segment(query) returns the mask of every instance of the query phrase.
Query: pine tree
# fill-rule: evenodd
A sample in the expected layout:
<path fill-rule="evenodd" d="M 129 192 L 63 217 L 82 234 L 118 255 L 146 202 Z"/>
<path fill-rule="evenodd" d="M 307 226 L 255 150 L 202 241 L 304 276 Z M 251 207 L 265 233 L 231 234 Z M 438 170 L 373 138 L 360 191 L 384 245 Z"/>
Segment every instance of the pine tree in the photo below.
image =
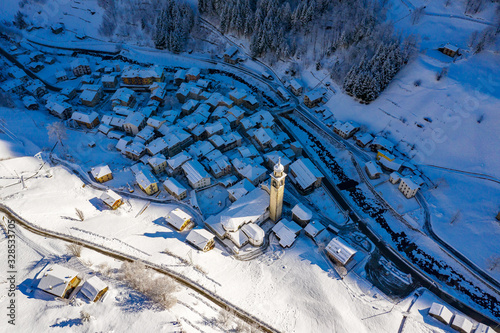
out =
<path fill-rule="evenodd" d="M 15 16 L 14 25 L 20 29 L 22 29 L 21 30 L 26 28 L 28 24 L 26 22 L 24 18 L 25 15 L 20 11 L 18 11 Z"/>

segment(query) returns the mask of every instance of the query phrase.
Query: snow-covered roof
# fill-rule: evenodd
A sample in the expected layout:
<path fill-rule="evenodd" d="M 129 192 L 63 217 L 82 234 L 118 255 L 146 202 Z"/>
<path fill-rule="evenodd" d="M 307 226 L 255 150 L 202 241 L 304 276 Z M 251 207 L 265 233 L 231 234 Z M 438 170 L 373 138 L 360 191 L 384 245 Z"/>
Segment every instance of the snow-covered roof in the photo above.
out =
<path fill-rule="evenodd" d="M 360 141 L 363 145 L 365 145 L 369 143 L 373 140 L 373 136 L 369 133 L 366 133 L 366 132 L 356 136 L 356 140 Z"/>
<path fill-rule="evenodd" d="M 148 163 L 153 167 L 158 166 L 164 163 L 166 163 L 166 161 L 165 157 L 161 154 L 157 154 L 152 157 L 148 159 Z"/>
<path fill-rule="evenodd" d="M 39 283 L 38 288 L 47 292 L 58 296 L 63 297 L 67 286 L 72 279 L 79 273 L 71 269 L 55 264 L 44 271 Z"/>
<path fill-rule="evenodd" d="M 117 150 L 122 151 L 133 139 L 132 137 L 126 136 L 122 138 L 118 141 L 118 142 L 116 146 Z"/>
<path fill-rule="evenodd" d="M 98 119 L 98 115 L 97 113 L 93 111 L 89 114 L 84 113 L 82 112 L 78 112 L 78 111 L 73 113 L 71 119 L 82 122 L 90 124 L 95 120 Z"/>
<path fill-rule="evenodd" d="M 132 90 L 128 88 L 120 88 L 116 90 L 116 92 L 112 95 L 111 99 L 112 101 L 115 100 L 124 101 L 122 102 L 128 103 L 131 97 L 135 96 L 135 92 Z"/>
<path fill-rule="evenodd" d="M 38 105 L 37 100 L 32 96 L 24 96 L 22 100 L 24 105 L 28 108 L 29 107 L 33 105 Z"/>
<path fill-rule="evenodd" d="M 268 128 L 258 128 L 254 133 L 256 139 L 263 145 L 273 140 L 275 137 L 274 133 Z"/>
<path fill-rule="evenodd" d="M 432 316 L 437 317 L 443 320 L 448 324 L 451 320 L 453 316 L 453 314 L 448 308 L 441 304 L 437 303 L 434 302 L 431 306 L 429 313 Z"/>
<path fill-rule="evenodd" d="M 318 221 L 311 221 L 304 229 L 305 233 L 311 237 L 313 237 L 313 238 L 317 235 L 322 231 L 325 230 L 325 226 Z"/>
<path fill-rule="evenodd" d="M 91 168 L 91 173 L 94 178 L 100 178 L 107 175 L 112 173 L 108 165 L 104 165 L 102 166 L 98 166 L 94 168 Z"/>
<path fill-rule="evenodd" d="M 224 56 L 232 57 L 233 56 L 238 52 L 238 48 L 235 46 L 231 46 L 224 52 Z"/>
<path fill-rule="evenodd" d="M 151 185 L 157 183 L 158 181 L 154 175 L 148 169 L 144 169 L 136 175 L 136 180 L 139 185 L 144 189 L 145 189 Z"/>
<path fill-rule="evenodd" d="M 291 160 L 286 157 L 285 157 L 283 153 L 279 151 L 273 151 L 264 155 L 265 158 L 273 163 L 273 165 L 277 164 L 279 160 L 283 166 L 286 166 L 290 164 L 291 162 Z"/>
<path fill-rule="evenodd" d="M 98 294 L 103 290 L 107 288 L 108 288 L 107 284 L 100 279 L 96 276 L 94 275 L 89 279 L 85 281 L 81 289 L 80 290 L 84 296 L 86 296 L 89 300 L 94 301 Z"/>
<path fill-rule="evenodd" d="M 326 90 L 323 88 L 318 88 L 316 89 L 315 89 L 306 93 L 305 96 L 309 98 L 310 101 L 314 101 L 320 99 L 326 94 Z"/>
<path fill-rule="evenodd" d="M 74 69 L 78 67 L 79 66 L 90 66 L 88 59 L 84 58 L 77 58 L 71 62 L 71 68 Z"/>
<path fill-rule="evenodd" d="M 230 206 L 225 209 L 221 212 L 208 218 L 205 223 L 212 225 L 221 224 L 226 231 L 233 231 L 239 229 L 243 224 L 255 222 L 256 221 L 263 216 L 268 209 L 269 205 L 269 194 L 264 190 L 256 187 L 254 190 L 237 200 Z"/>
<path fill-rule="evenodd" d="M 312 185 L 318 178 L 322 178 L 323 175 L 314 165 L 308 158 L 300 158 L 290 165 L 290 170 L 292 170 L 296 176 L 295 175 L 295 179 L 300 186 L 305 189 Z"/>
<path fill-rule="evenodd" d="M 112 83 L 114 83 L 117 77 L 115 74 L 105 74 L 107 75 L 103 75 L 102 78 L 101 82 Z"/>
<path fill-rule="evenodd" d="M 292 214 L 293 214 L 303 221 L 307 221 L 311 220 L 313 215 L 311 210 L 301 203 L 298 203 L 298 204 L 294 206 L 292 210 Z"/>
<path fill-rule="evenodd" d="M 187 189 L 180 184 L 175 178 L 166 178 L 164 182 L 163 183 L 164 187 L 169 189 L 170 191 L 174 193 L 178 196 L 187 191 Z"/>
<path fill-rule="evenodd" d="M 382 173 L 382 171 L 380 167 L 375 163 L 372 161 L 367 161 L 369 162 L 365 163 L 365 166 L 370 176 L 375 176 Z"/>
<path fill-rule="evenodd" d="M 375 145 L 379 146 L 383 149 L 388 150 L 386 151 L 392 152 L 394 147 L 394 144 L 385 138 L 383 137 L 378 136 L 374 138 L 371 144 L 371 145 Z"/>
<path fill-rule="evenodd" d="M 145 118 L 143 114 L 138 112 L 134 112 L 127 116 L 127 117 L 125 120 L 125 124 L 129 124 L 138 127 L 142 124 Z"/>
<path fill-rule="evenodd" d="M 113 191 L 109 189 L 102 193 L 102 194 L 100 197 L 100 199 L 110 206 L 114 206 L 112 205 L 117 201 L 122 199 L 122 197 L 120 195 Z"/>
<path fill-rule="evenodd" d="M 328 254 L 329 254 L 337 260 L 344 266 L 357 251 L 351 247 L 344 241 L 338 237 L 334 237 L 325 248 Z"/>
<path fill-rule="evenodd" d="M 293 79 L 290 81 L 290 85 L 293 89 L 298 90 L 301 88 L 302 88 L 302 86 L 297 80 Z"/>
<path fill-rule="evenodd" d="M 459 49 L 460 48 L 456 46 L 449 43 L 448 43 L 442 47 L 445 49 L 449 49 L 450 51 L 457 52 Z"/>
<path fill-rule="evenodd" d="M 191 219 L 192 218 L 190 215 L 179 208 L 176 208 L 171 211 L 170 212 L 165 218 L 167 222 L 179 230 L 185 222 Z"/>
<path fill-rule="evenodd" d="M 190 155 L 184 151 L 183 151 L 172 157 L 167 160 L 167 164 L 171 167 L 170 168 L 174 170 L 181 166 L 186 162 L 192 159 L 191 155 Z"/>
<path fill-rule="evenodd" d="M 398 181 L 401 179 L 401 174 L 400 174 L 397 172 L 392 172 L 390 175 L 390 179 L 392 179 L 397 182 Z"/>
<path fill-rule="evenodd" d="M 296 233 L 291 230 L 284 222 L 287 220 L 283 219 L 282 219 L 271 229 L 275 233 L 279 240 L 279 244 L 283 247 L 290 247 L 294 242 L 296 238 Z"/>
<path fill-rule="evenodd" d="M 413 181 L 413 180 L 407 177 L 403 177 L 402 179 L 401 177 L 401 182 L 405 184 L 412 190 L 417 190 L 419 189 L 419 185 L 414 182 Z"/>
<path fill-rule="evenodd" d="M 267 169 L 258 165 L 257 166 L 253 165 L 247 165 L 241 170 L 240 171 L 241 175 L 252 182 L 254 182 L 267 173 Z"/>
<path fill-rule="evenodd" d="M 187 241 L 192 244 L 196 247 L 201 250 L 203 250 L 208 242 L 214 238 L 214 235 L 205 229 L 194 229 L 187 235 L 186 240 Z"/>
<path fill-rule="evenodd" d="M 197 67 L 193 67 L 189 69 L 186 73 L 186 75 L 188 75 L 197 76 L 201 74 L 201 69 Z"/>
<path fill-rule="evenodd" d="M 89 102 L 93 101 L 98 93 L 97 91 L 88 90 L 84 90 L 80 95 L 80 99 L 83 101 Z"/>
<path fill-rule="evenodd" d="M 226 190 L 237 200 L 245 195 L 255 189 L 255 187 L 250 181 L 245 178 L 239 182 Z"/>
<path fill-rule="evenodd" d="M 134 78 L 138 77 L 143 78 L 151 78 L 160 79 L 162 75 L 163 71 L 163 68 L 159 66 L 155 66 L 147 68 L 142 67 L 138 66 L 126 66 L 123 70 L 122 74 L 122 78 Z"/>
<path fill-rule="evenodd" d="M 263 229 L 261 227 L 254 223 L 249 223 L 244 225 L 239 229 L 250 239 L 252 239 L 259 243 L 263 242 L 264 236 L 265 238 L 265 233 Z"/>
<path fill-rule="evenodd" d="M 245 98 L 248 94 L 245 90 L 241 89 L 236 89 L 238 90 L 234 90 L 230 92 L 229 91 L 229 96 L 235 99 L 241 99 Z"/>
<path fill-rule="evenodd" d="M 208 178 L 210 177 L 208 173 L 202 165 L 196 160 L 190 160 L 183 164 L 182 168 L 186 175 L 188 179 L 192 184 L 196 184 L 197 183 L 203 179 Z"/>
<path fill-rule="evenodd" d="M 379 158 L 381 159 L 377 162 L 379 163 L 386 168 L 392 171 L 398 171 L 401 169 L 403 162 L 403 161 L 399 159 L 395 159 L 392 161 L 390 161 L 384 158 Z"/>
<path fill-rule="evenodd" d="M 236 246 L 240 248 L 245 245 L 249 241 L 249 237 L 240 229 L 238 230 L 227 232 L 227 236 Z"/>
<path fill-rule="evenodd" d="M 479 323 L 479 324 L 474 332 L 475 333 L 496 333 L 490 327 L 482 323 Z"/>

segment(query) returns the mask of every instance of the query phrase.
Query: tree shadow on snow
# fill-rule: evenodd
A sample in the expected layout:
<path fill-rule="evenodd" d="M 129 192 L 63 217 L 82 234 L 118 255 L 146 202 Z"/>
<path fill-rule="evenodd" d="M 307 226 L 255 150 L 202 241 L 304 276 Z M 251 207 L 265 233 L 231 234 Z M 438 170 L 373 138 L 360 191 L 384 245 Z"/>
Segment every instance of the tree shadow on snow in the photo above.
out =
<path fill-rule="evenodd" d="M 68 319 L 61 321 L 58 320 L 55 324 L 54 324 L 49 327 L 60 327 L 62 328 L 67 327 L 78 326 L 83 324 L 82 320 L 80 318 L 77 318 L 73 319 Z"/>

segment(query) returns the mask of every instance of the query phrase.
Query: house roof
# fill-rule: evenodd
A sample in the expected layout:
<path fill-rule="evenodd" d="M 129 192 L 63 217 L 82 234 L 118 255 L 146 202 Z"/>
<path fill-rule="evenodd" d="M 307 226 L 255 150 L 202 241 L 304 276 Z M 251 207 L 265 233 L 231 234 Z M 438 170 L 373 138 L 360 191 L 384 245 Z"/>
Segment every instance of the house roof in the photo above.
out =
<path fill-rule="evenodd" d="M 306 206 L 301 203 L 299 203 L 293 207 L 292 212 L 295 216 L 297 216 L 300 220 L 307 221 L 311 220 L 313 216 L 312 211 L 306 207 Z"/>
<path fill-rule="evenodd" d="M 120 88 L 116 90 L 116 92 L 112 95 L 111 99 L 112 101 L 115 100 L 124 101 L 122 102 L 128 103 L 131 97 L 135 96 L 135 92 L 132 90 L 128 88 Z"/>
<path fill-rule="evenodd" d="M 385 138 L 383 137 L 378 136 L 374 138 L 371 144 L 372 145 L 377 145 L 381 146 L 381 148 L 391 152 L 393 150 L 394 146 L 394 144 Z"/>
<path fill-rule="evenodd" d="M 167 160 L 167 164 L 174 170 L 181 166 L 186 162 L 192 159 L 191 155 L 190 155 L 184 151 L 183 151 L 172 157 Z"/>
<path fill-rule="evenodd" d="M 68 284 L 78 273 L 71 269 L 55 264 L 44 271 L 37 288 L 58 296 L 63 298 L 65 290 Z"/>
<path fill-rule="evenodd" d="M 368 171 L 369 174 L 373 176 L 378 175 L 376 174 L 381 174 L 382 172 L 381 168 L 375 163 L 372 161 L 367 161 L 369 162 L 365 163 L 365 166 Z"/>
<path fill-rule="evenodd" d="M 162 163 L 166 163 L 166 161 L 165 157 L 161 154 L 158 154 L 148 159 L 148 163 L 152 166 L 154 167 L 155 166 L 161 165 Z"/>
<path fill-rule="evenodd" d="M 240 171 L 241 175 L 246 178 L 252 182 L 253 182 L 261 177 L 262 175 L 267 173 L 267 169 L 257 165 L 258 166 L 251 165 L 247 165 L 241 170 Z"/>
<path fill-rule="evenodd" d="M 122 197 L 120 195 L 113 191 L 109 189 L 102 193 L 102 194 L 100 197 L 100 199 L 110 206 L 111 206 L 117 201 L 122 199 Z"/>
<path fill-rule="evenodd" d="M 100 292 L 109 286 L 106 286 L 108 285 L 96 276 L 94 275 L 89 279 L 85 281 L 81 289 L 80 290 L 86 297 L 92 301 L 94 301 L 98 294 Z"/>
<path fill-rule="evenodd" d="M 229 231 L 239 229 L 243 224 L 254 222 L 264 215 L 269 206 L 269 194 L 261 188 L 256 188 L 237 200 L 231 205 L 216 215 L 210 216 L 206 221 L 207 224 L 213 225 L 222 224 L 223 229 Z"/>
<path fill-rule="evenodd" d="M 248 242 L 249 238 L 241 229 L 233 231 L 227 233 L 228 238 L 238 247 L 240 248 L 246 244 Z"/>
<path fill-rule="evenodd" d="M 433 316 L 438 317 L 442 319 L 446 322 L 448 323 L 452 320 L 453 314 L 448 308 L 441 304 L 434 302 L 431 306 L 430 311 L 429 309 L 429 314 Z"/>
<path fill-rule="evenodd" d="M 145 118 L 143 114 L 138 112 L 134 112 L 127 116 L 127 117 L 125 120 L 125 124 L 129 124 L 134 126 L 139 127 L 144 120 Z"/>
<path fill-rule="evenodd" d="M 203 179 L 211 177 L 209 175 L 202 165 L 196 160 L 190 160 L 183 164 L 182 167 L 189 181 L 193 184 L 197 183 Z"/>
<path fill-rule="evenodd" d="M 78 67 L 79 66 L 88 66 L 90 65 L 88 59 L 84 58 L 77 58 L 71 62 L 71 68 L 74 69 Z"/>
<path fill-rule="evenodd" d="M 179 208 L 175 208 L 165 217 L 166 221 L 173 226 L 178 229 L 180 229 L 184 223 L 192 218 L 190 215 Z"/>
<path fill-rule="evenodd" d="M 263 241 L 266 234 L 263 229 L 256 224 L 254 223 L 248 223 L 244 225 L 239 229 L 250 239 L 252 239 L 258 242 L 262 242 Z"/>
<path fill-rule="evenodd" d="M 297 80 L 293 79 L 290 82 L 290 86 L 296 90 L 300 90 L 298 89 L 302 88 L 302 86 Z"/>
<path fill-rule="evenodd" d="M 296 233 L 291 230 L 284 222 L 284 219 L 281 219 L 271 230 L 275 233 L 279 240 L 279 244 L 283 247 L 290 247 L 294 242 L 296 238 Z"/>
<path fill-rule="evenodd" d="M 320 99 L 326 94 L 326 90 L 323 88 L 319 88 L 315 89 L 306 93 L 306 94 L 304 95 L 308 97 L 310 101 L 314 101 Z"/>
<path fill-rule="evenodd" d="M 109 174 L 113 174 L 112 173 L 108 165 L 104 165 L 102 166 L 98 166 L 94 168 L 91 168 L 91 173 L 94 178 L 100 178 Z"/>
<path fill-rule="evenodd" d="M 154 66 L 147 68 L 142 67 L 133 65 L 135 66 L 126 66 L 123 70 L 122 74 L 122 78 L 133 78 L 137 77 L 144 78 L 153 78 L 160 79 L 162 75 L 163 71 L 163 68 L 159 66 Z"/>
<path fill-rule="evenodd" d="M 339 261 L 344 266 L 349 260 L 357 251 L 351 247 L 344 241 L 339 237 L 334 237 L 328 244 L 325 249 L 328 253 Z"/>
<path fill-rule="evenodd" d="M 238 51 L 238 48 L 235 46 L 231 46 L 224 52 L 224 56 L 228 56 L 231 57 L 235 55 Z"/>
<path fill-rule="evenodd" d="M 292 170 L 296 175 L 295 179 L 300 186 L 305 189 L 312 185 L 318 178 L 322 178 L 323 175 L 314 165 L 308 158 L 300 158 L 290 165 L 290 170 Z"/>
<path fill-rule="evenodd" d="M 207 243 L 214 238 L 214 235 L 205 229 L 194 229 L 187 235 L 186 240 L 187 241 L 192 244 L 196 247 L 201 250 L 203 250 Z"/>
<path fill-rule="evenodd" d="M 137 174 L 136 175 L 136 180 L 139 185 L 144 189 L 148 187 L 153 184 L 157 183 L 158 181 L 154 175 L 147 169 L 143 169 L 142 171 Z"/>
<path fill-rule="evenodd" d="M 255 189 L 255 186 L 247 179 L 245 178 L 239 182 L 226 190 L 237 200 Z"/>
<path fill-rule="evenodd" d="M 178 196 L 187 191 L 187 189 L 183 186 L 174 178 L 166 178 L 164 182 L 163 183 L 164 187 L 168 188 L 171 192 L 173 192 Z"/>
<path fill-rule="evenodd" d="M 322 231 L 325 230 L 325 226 L 318 221 L 311 221 L 311 222 L 307 224 L 307 225 L 304 229 L 305 233 L 309 235 L 314 238 L 317 235 Z"/>
<path fill-rule="evenodd" d="M 186 73 L 186 75 L 188 75 L 197 76 L 201 74 L 201 69 L 197 67 L 193 67 L 189 69 Z"/>
<path fill-rule="evenodd" d="M 238 90 L 234 90 L 230 92 L 229 91 L 229 96 L 232 97 L 236 99 L 241 99 L 245 98 L 248 94 L 245 90 L 241 89 L 236 89 Z"/>
<path fill-rule="evenodd" d="M 80 94 L 80 98 L 82 101 L 86 101 L 90 102 L 94 100 L 98 94 L 98 92 L 96 91 L 89 90 L 85 90 Z"/>
<path fill-rule="evenodd" d="M 407 177 L 403 177 L 405 178 L 401 178 L 401 182 L 405 184 L 412 190 L 417 190 L 419 189 L 419 185 L 414 182 L 413 181 L 413 180 Z"/>

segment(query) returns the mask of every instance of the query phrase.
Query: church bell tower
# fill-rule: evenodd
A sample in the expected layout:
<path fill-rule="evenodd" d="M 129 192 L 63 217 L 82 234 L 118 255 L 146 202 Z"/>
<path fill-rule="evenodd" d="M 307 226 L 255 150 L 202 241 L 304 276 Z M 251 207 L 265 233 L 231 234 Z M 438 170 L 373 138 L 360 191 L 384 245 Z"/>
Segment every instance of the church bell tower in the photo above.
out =
<path fill-rule="evenodd" d="M 275 222 L 280 220 L 282 213 L 283 199 L 284 195 L 285 181 L 286 174 L 284 171 L 284 167 L 281 163 L 280 158 L 278 162 L 274 167 L 274 171 L 271 175 L 270 202 L 269 211 L 270 209 L 270 218 Z"/>

